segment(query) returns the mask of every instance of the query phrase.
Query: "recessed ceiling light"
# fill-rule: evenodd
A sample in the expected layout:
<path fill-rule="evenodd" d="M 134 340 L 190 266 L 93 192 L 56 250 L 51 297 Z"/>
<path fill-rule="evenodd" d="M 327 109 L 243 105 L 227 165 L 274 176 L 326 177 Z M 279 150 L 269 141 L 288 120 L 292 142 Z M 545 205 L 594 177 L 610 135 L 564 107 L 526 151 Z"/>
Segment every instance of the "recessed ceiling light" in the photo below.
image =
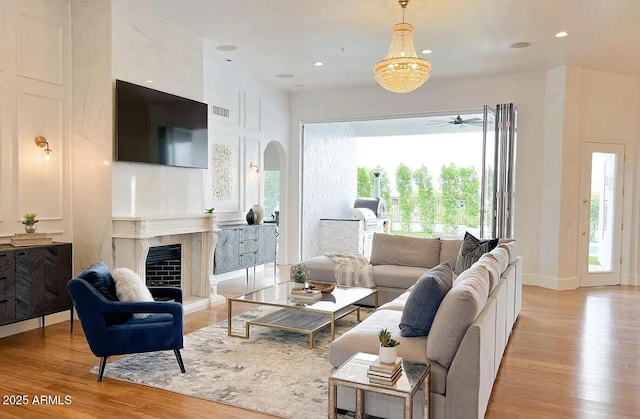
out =
<path fill-rule="evenodd" d="M 313 63 L 314 66 L 319 67 L 320 67 L 324 65 L 323 62 L 319 61 L 317 61 Z"/>
<path fill-rule="evenodd" d="M 511 44 L 510 47 L 516 49 L 526 48 L 530 46 L 530 43 L 528 42 L 518 42 Z"/>
<path fill-rule="evenodd" d="M 304 86 L 301 84 L 297 84 L 294 86 L 299 88 Z"/>
<path fill-rule="evenodd" d="M 151 80 L 146 80 L 146 83 L 152 83 L 155 81 Z"/>
<path fill-rule="evenodd" d="M 280 78 L 286 79 L 288 78 L 292 78 L 295 76 L 292 74 L 280 74 L 275 77 Z"/>
<path fill-rule="evenodd" d="M 562 38 L 568 36 L 568 32 L 562 31 L 555 34 L 556 39 L 557 38 Z"/>
<path fill-rule="evenodd" d="M 431 54 L 432 52 L 433 51 L 429 49 L 425 49 L 420 52 L 423 54 Z"/>
<path fill-rule="evenodd" d="M 216 46 L 216 50 L 223 51 L 233 51 L 237 50 L 237 47 L 233 45 L 221 45 L 217 47 Z"/>

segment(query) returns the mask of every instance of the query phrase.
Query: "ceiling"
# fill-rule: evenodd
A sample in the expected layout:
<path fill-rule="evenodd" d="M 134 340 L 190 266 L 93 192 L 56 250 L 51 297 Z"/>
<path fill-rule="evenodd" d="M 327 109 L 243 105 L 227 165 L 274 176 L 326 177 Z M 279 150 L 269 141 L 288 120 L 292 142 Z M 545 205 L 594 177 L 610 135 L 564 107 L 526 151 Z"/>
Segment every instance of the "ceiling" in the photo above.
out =
<path fill-rule="evenodd" d="M 231 67 L 289 91 L 324 89 L 375 84 L 372 67 L 385 56 L 390 41 L 392 26 L 403 18 L 397 0 L 129 0 L 131 4 L 206 38 L 216 60 Z M 640 74 L 640 0 L 411 0 L 406 10 L 405 21 L 413 24 L 416 50 L 431 49 L 434 53 L 422 56 L 432 63 L 431 80 L 437 80 L 475 76 L 542 71 L 565 64 L 618 73 Z M 233 45 L 238 48 L 234 51 L 216 51 L 215 46 Z M 529 48 L 514 49 L 509 46 L 517 42 L 529 42 Z M 558 31 L 568 31 L 569 37 L 554 38 Z M 313 66 L 314 61 L 323 61 L 324 67 Z M 277 78 L 284 74 L 295 75 L 290 78 Z"/>

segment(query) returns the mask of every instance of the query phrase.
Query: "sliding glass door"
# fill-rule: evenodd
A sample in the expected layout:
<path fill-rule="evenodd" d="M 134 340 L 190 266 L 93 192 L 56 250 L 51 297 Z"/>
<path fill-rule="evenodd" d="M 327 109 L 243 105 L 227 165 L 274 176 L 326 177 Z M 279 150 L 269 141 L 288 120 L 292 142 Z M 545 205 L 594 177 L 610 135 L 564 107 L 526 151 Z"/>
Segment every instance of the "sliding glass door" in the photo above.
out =
<path fill-rule="evenodd" d="M 514 210 L 514 191 L 516 136 L 516 111 L 513 103 L 507 104 L 498 104 L 495 109 L 485 104 L 483 111 L 483 166 L 481 192 L 480 229 L 481 237 L 509 237 L 513 236 Z"/>

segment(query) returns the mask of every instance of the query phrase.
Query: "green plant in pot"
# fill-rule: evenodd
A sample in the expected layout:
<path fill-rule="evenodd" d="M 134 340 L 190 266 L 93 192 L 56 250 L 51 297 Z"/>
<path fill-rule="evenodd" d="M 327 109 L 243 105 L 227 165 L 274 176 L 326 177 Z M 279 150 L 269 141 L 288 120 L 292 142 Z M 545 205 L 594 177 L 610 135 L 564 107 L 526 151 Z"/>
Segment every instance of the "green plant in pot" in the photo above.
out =
<path fill-rule="evenodd" d="M 303 288 L 307 289 L 306 288 L 306 286 L 308 279 L 308 275 L 306 270 L 305 272 L 305 265 L 303 264 L 299 264 L 295 266 L 295 268 L 293 278 L 294 282 L 301 284 L 303 284 Z"/>
<path fill-rule="evenodd" d="M 38 223 L 37 217 L 35 213 L 27 213 L 24 215 L 24 219 L 22 222 L 25 226 L 25 231 L 28 233 L 33 233 L 35 232 L 37 228 L 36 223 Z"/>
<path fill-rule="evenodd" d="M 393 339 L 390 332 L 386 329 L 382 329 L 378 335 L 380 344 L 379 357 L 381 362 L 386 363 L 394 363 L 397 357 L 397 352 L 396 347 L 401 344 L 397 340 Z"/>

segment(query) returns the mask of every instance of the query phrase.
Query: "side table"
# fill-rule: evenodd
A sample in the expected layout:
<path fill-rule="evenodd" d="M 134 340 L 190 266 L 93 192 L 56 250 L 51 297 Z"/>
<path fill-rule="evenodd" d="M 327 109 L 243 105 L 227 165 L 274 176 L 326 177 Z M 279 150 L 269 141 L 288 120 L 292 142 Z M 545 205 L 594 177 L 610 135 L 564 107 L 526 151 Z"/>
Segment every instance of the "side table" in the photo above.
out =
<path fill-rule="evenodd" d="M 428 419 L 429 415 L 430 380 L 430 364 L 426 364 L 404 361 L 401 375 L 394 385 L 382 385 L 370 383 L 367 374 L 370 364 L 377 359 L 377 355 L 358 352 L 332 373 L 329 379 L 329 419 L 336 419 L 337 386 L 339 385 L 356 389 L 356 410 L 355 415 L 356 419 L 364 418 L 364 392 L 366 391 L 404 398 L 404 417 L 411 419 L 413 415 L 413 402 L 416 392 L 424 385 L 424 418 Z"/>

